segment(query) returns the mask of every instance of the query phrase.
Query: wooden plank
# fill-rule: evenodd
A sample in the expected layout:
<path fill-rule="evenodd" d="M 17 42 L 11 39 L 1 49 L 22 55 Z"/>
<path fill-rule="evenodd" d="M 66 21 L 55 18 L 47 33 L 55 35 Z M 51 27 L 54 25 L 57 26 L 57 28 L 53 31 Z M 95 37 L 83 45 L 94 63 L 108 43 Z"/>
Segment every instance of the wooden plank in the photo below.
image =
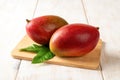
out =
<path fill-rule="evenodd" d="M 78 67 L 92 69 L 97 69 L 99 67 L 100 57 L 101 50 L 102 44 L 102 40 L 99 40 L 98 44 L 97 44 L 96 48 L 86 55 L 81 57 L 73 58 L 65 58 L 56 56 L 48 61 L 46 62 L 48 63 L 62 65 L 76 67 Z M 18 51 L 22 48 L 24 48 L 33 44 L 35 44 L 35 42 L 34 42 L 27 36 L 26 35 L 14 49 L 12 52 L 12 56 L 15 58 L 25 60 L 32 60 L 33 58 L 36 54 L 35 53 L 25 52 Z"/>
<path fill-rule="evenodd" d="M 90 79 L 94 80 L 98 79 L 96 80 L 102 80 L 101 75 L 97 75 L 99 74 L 99 70 L 90 70 L 78 68 L 63 66 L 56 65 L 43 63 L 44 64 L 38 64 L 34 65 L 36 64 L 31 64 L 31 62 L 29 61 L 22 61 L 19 71 L 17 78 L 17 80 L 41 80 L 39 79 L 46 80 L 88 80 L 88 76 Z M 93 76 L 94 74 L 94 78 Z M 87 77 L 85 77 L 86 75 Z"/>
<path fill-rule="evenodd" d="M 15 80 L 18 70 L 19 70 L 20 60 L 13 59 L 10 54 L 12 49 L 14 48 L 19 41 L 23 36 L 25 34 L 24 27 L 26 23 L 25 20 L 27 18 L 31 18 L 31 17 L 33 14 L 36 3 L 36 0 L 0 0 L 0 62 L 1 60 L 0 65 L 0 80 Z M 34 6 L 31 6 L 32 5 Z"/>
<path fill-rule="evenodd" d="M 88 19 L 90 24 L 92 24 L 100 27 L 100 29 L 101 37 L 104 43 L 103 46 L 102 53 L 101 53 L 102 55 L 101 60 L 102 74 L 104 78 L 104 80 L 119 80 L 120 78 L 120 41 L 119 43 L 120 37 L 120 15 L 119 17 L 120 12 L 120 8 L 119 3 L 120 5 L 120 0 L 112 1 L 114 0 L 91 0 L 93 1 L 88 0 L 84 0 L 86 10 Z"/>
<path fill-rule="evenodd" d="M 31 61 L 22 61 L 21 64 L 20 68 L 18 73 L 17 80 L 24 80 L 22 79 L 30 80 L 41 80 L 39 79 L 44 80 L 97 80 L 95 79 L 100 80 L 102 80 L 101 73 L 99 69 L 97 70 L 90 70 L 78 68 L 69 67 L 65 66 L 61 66 L 49 64 L 46 63 L 40 64 L 35 65 L 31 64 Z M 82 3 L 80 0 L 68 0 L 70 1 L 66 0 L 52 0 L 54 1 L 48 0 L 39 0 L 39 2 L 36 10 L 35 15 L 34 17 L 50 14 L 52 14 L 60 16 L 64 18 L 70 23 L 77 23 L 79 22 L 86 23 L 86 19 L 84 13 Z"/>

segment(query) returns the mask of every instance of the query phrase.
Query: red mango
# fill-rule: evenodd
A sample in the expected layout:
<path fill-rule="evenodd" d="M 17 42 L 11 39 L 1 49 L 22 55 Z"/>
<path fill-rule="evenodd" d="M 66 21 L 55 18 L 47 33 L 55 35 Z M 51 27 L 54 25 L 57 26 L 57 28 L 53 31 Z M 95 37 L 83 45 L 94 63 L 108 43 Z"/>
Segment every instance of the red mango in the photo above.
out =
<path fill-rule="evenodd" d="M 87 54 L 94 49 L 98 42 L 100 34 L 99 33 L 98 28 L 95 27 L 90 25 L 77 23 L 72 24 L 66 25 L 62 27 L 55 31 L 50 40 L 49 46 L 51 51 L 54 54 L 58 56 L 71 57 L 83 56 L 83 55 Z"/>

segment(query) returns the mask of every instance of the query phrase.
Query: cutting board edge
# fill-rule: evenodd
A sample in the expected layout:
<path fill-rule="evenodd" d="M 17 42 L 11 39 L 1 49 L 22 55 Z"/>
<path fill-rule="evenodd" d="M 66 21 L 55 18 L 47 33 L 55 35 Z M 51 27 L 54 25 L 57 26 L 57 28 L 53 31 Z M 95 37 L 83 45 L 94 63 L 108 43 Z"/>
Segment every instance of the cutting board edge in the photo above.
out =
<path fill-rule="evenodd" d="M 51 63 L 51 61 L 47 61 L 44 63 L 52 64 L 64 66 L 77 68 L 90 69 L 97 70 L 99 68 L 100 64 L 100 62 L 95 66 L 87 66 L 79 65 L 80 66 L 76 65 L 69 64 L 68 66 L 68 64 L 66 65 L 61 63 L 53 62 Z"/>
<path fill-rule="evenodd" d="M 95 70 L 98 69 L 98 68 L 100 64 L 100 62 L 95 66 L 88 66 L 90 65 L 86 66 L 80 65 L 79 66 L 74 64 L 75 65 L 70 64 L 68 65 L 67 63 L 67 65 L 60 63 L 59 63 L 52 61 L 46 61 L 45 63 L 57 65 L 65 66 L 70 67 L 80 68 L 91 69 Z M 23 60 L 31 61 L 33 59 L 31 58 L 24 58 L 26 57 L 12 55 L 12 57 L 16 59 Z M 52 62 L 53 63 L 51 63 L 51 62 Z"/>

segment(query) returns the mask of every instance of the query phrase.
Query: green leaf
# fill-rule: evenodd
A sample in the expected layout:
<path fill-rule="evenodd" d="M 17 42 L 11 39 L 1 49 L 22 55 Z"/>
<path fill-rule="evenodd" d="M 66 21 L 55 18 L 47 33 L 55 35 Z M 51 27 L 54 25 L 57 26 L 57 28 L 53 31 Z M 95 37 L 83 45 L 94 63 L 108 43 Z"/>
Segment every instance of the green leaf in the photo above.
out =
<path fill-rule="evenodd" d="M 38 54 L 33 58 L 32 62 L 33 64 L 40 63 L 44 62 L 54 57 L 55 56 L 50 50 L 48 46 L 44 45 L 41 46 L 34 44 L 33 45 L 25 48 L 20 49 L 20 51 L 33 52 Z"/>
<path fill-rule="evenodd" d="M 42 56 L 51 50 L 48 50 L 50 49 L 44 46 L 42 48 L 41 47 L 37 53 L 37 55 Z"/>
<path fill-rule="evenodd" d="M 25 48 L 20 49 L 20 51 L 33 52 L 37 53 L 38 52 L 42 49 L 40 48 L 44 48 L 44 46 L 41 46 L 34 44 L 33 45 Z"/>
<path fill-rule="evenodd" d="M 44 50 L 44 54 L 43 52 L 41 56 L 41 52 L 37 52 L 39 53 L 33 58 L 32 63 L 34 64 L 38 63 L 42 63 L 54 57 L 55 56 L 50 50 L 45 52 Z"/>

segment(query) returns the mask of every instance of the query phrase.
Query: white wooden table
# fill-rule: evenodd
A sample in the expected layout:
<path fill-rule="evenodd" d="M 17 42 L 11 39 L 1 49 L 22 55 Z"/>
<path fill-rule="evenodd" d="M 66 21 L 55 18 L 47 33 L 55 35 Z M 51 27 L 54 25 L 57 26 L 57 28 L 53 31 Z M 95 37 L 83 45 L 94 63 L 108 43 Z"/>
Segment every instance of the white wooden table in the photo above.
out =
<path fill-rule="evenodd" d="M 0 80 L 120 80 L 120 0 L 0 0 Z M 25 18 L 31 19 L 38 16 L 46 15 L 47 14 L 57 15 L 64 18 L 70 23 L 85 23 L 100 27 L 100 36 L 103 41 L 103 43 L 101 55 L 101 61 L 100 68 L 97 70 L 92 70 L 80 68 L 69 67 L 57 65 L 50 64 L 46 64 L 46 63 L 34 65 L 29 61 L 13 59 L 11 55 L 12 50 L 18 43 L 23 37 L 26 33 L 25 28 L 26 23 Z"/>

